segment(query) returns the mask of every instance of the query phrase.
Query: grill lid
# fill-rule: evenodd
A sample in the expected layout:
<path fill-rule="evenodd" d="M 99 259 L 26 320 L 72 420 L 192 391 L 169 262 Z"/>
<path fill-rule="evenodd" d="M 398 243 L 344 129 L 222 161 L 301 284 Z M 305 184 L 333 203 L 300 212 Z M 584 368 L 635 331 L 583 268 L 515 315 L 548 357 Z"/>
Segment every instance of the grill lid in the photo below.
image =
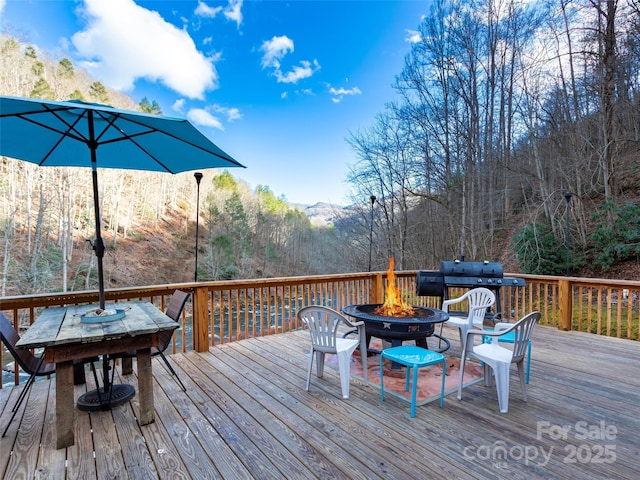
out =
<path fill-rule="evenodd" d="M 499 279 L 503 277 L 504 272 L 501 263 L 497 262 L 491 262 L 487 261 L 481 262 L 470 262 L 455 260 L 457 261 L 442 261 L 440 265 L 440 270 L 445 278 L 445 283 L 449 283 L 446 279 L 449 277 L 471 277 L 487 279 L 488 278 L 494 278 Z"/>

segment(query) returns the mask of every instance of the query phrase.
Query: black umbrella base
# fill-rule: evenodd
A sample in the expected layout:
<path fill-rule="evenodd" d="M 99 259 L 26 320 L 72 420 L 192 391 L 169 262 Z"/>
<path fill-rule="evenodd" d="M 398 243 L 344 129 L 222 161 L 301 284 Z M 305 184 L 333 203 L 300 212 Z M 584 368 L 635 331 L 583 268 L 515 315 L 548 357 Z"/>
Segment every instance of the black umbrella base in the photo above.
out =
<path fill-rule="evenodd" d="M 82 395 L 78 398 L 77 405 L 78 409 L 82 411 L 102 411 L 107 410 L 126 402 L 135 395 L 135 388 L 127 384 L 115 384 L 111 386 L 111 391 L 105 391 L 103 387 L 88 392 Z"/>

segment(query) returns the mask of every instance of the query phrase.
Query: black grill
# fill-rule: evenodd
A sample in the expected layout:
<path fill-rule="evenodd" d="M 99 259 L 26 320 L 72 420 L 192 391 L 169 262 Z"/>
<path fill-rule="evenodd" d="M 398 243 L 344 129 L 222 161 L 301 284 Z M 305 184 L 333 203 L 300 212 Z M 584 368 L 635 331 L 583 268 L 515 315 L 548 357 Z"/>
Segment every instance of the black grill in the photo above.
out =
<path fill-rule="evenodd" d="M 456 260 L 454 261 L 442 261 L 438 271 L 418 271 L 416 281 L 416 295 L 421 296 L 432 296 L 440 298 L 440 304 L 445 299 L 449 299 L 449 288 L 453 287 L 462 288 L 470 288 L 483 287 L 488 288 L 496 294 L 496 313 L 488 314 L 487 317 L 495 319 L 500 318 L 502 313 L 502 304 L 500 291 L 502 287 L 526 286 L 524 279 L 513 277 L 504 277 L 504 271 L 502 265 L 498 262 L 476 262 Z"/>
<path fill-rule="evenodd" d="M 416 286 L 416 294 L 419 296 L 427 296 L 444 297 L 444 282 L 443 273 L 439 271 L 420 271 L 417 273 Z"/>

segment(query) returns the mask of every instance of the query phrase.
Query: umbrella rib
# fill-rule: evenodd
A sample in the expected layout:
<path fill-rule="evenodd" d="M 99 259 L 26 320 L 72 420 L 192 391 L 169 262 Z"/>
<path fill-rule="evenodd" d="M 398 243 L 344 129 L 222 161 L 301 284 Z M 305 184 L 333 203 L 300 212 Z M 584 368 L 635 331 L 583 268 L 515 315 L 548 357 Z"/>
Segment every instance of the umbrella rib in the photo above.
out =
<path fill-rule="evenodd" d="M 107 121 L 107 125 L 95 139 L 97 145 L 103 145 L 127 140 L 134 144 L 144 153 L 151 158 L 167 172 L 171 174 L 171 170 L 162 162 L 134 140 L 134 137 L 146 135 L 153 133 L 164 133 L 139 122 L 136 122 L 128 118 L 126 120 L 148 129 L 147 131 L 134 134 L 128 134 L 122 130 L 119 126 L 114 123 L 117 118 L 124 118 L 121 114 L 110 112 L 111 119 L 99 111 L 96 111 L 97 114 Z M 104 141 L 101 144 L 100 139 L 109 129 L 110 127 L 118 131 L 122 136 L 122 137 Z"/>
<path fill-rule="evenodd" d="M 71 109 L 65 108 L 61 108 L 51 109 L 49 106 L 41 104 L 48 112 L 52 114 L 68 127 L 66 130 L 54 128 L 48 125 L 26 116 L 27 115 L 34 115 L 44 113 L 41 111 L 36 111 L 17 115 L 17 117 L 25 121 L 36 125 L 56 133 L 60 134 L 60 137 L 48 152 L 38 164 L 43 165 L 49 157 L 55 150 L 65 137 L 69 137 L 86 144 L 87 140 L 75 127 L 84 114 L 79 115 L 75 122 L 71 123 L 68 122 L 58 114 L 58 111 L 68 111 Z"/>
<path fill-rule="evenodd" d="M 168 167 L 155 156 L 148 151 L 141 145 L 135 141 L 135 137 L 138 137 L 157 133 L 173 139 L 227 161 L 231 161 L 238 166 L 242 166 L 241 164 L 227 156 L 224 156 L 195 144 L 168 132 L 151 127 L 132 118 L 126 117 L 121 114 L 113 112 L 107 114 L 114 117 L 109 120 L 103 111 L 94 111 L 104 119 L 108 121 L 108 125 L 96 138 L 96 142 L 100 145 L 117 142 L 125 140 L 129 140 L 143 152 L 164 168 L 167 173 L 173 173 Z M 133 134 L 128 134 L 121 129 L 118 125 L 114 123 L 117 118 L 121 118 L 126 119 L 126 121 L 147 129 L 146 131 Z M 122 136 L 121 138 L 116 138 L 100 142 L 100 138 L 105 134 L 109 127 L 116 129 Z M 185 120 L 174 120 L 177 122 L 183 123 Z"/>
<path fill-rule="evenodd" d="M 50 108 L 48 105 L 42 104 L 45 109 L 46 109 L 68 127 L 67 130 L 50 129 L 63 135 L 71 137 L 84 143 L 88 143 L 88 140 L 81 132 L 76 129 L 76 126 L 85 115 L 86 110 L 81 110 L 77 117 L 75 121 L 71 123 L 66 120 L 57 113 L 60 111 L 71 112 L 71 110 L 76 110 L 77 108 L 72 109 L 70 108 Z"/>

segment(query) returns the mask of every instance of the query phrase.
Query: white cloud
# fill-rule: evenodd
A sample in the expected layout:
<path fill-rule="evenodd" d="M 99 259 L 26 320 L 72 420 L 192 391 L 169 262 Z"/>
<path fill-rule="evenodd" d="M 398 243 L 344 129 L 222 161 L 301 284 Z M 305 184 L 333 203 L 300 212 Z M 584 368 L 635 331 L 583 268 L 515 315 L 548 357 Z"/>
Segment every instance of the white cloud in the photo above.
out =
<path fill-rule="evenodd" d="M 224 130 L 222 124 L 220 120 L 205 109 L 195 108 L 190 110 L 187 114 L 187 119 L 197 126 L 201 126 L 205 127 L 216 128 L 220 130 Z"/>
<path fill-rule="evenodd" d="M 225 117 L 227 122 L 231 122 L 242 118 L 242 115 L 238 109 L 221 106 L 217 104 L 203 108 L 191 108 L 187 114 L 187 119 L 196 125 L 206 127 L 224 130 L 222 122 L 217 114 L 219 114 Z M 184 104 L 179 105 L 181 111 Z"/>
<path fill-rule="evenodd" d="M 238 28 L 241 24 L 243 18 L 241 10 L 243 5 L 243 0 L 229 0 L 229 3 L 227 7 L 224 11 L 224 16 L 228 19 L 236 22 Z"/>
<path fill-rule="evenodd" d="M 194 13 L 199 16 L 209 18 L 214 18 L 221 12 L 227 20 L 235 21 L 238 27 L 241 25 L 243 17 L 242 12 L 243 0 L 229 0 L 226 7 L 219 6 L 215 7 L 210 7 L 204 2 L 199 0 Z"/>
<path fill-rule="evenodd" d="M 422 39 L 420 32 L 415 30 L 405 30 L 406 34 L 405 41 L 411 43 L 418 43 L 423 40 Z"/>
<path fill-rule="evenodd" d="M 339 103 L 343 100 L 344 96 L 351 95 L 359 95 L 363 92 L 357 87 L 354 87 L 350 89 L 346 89 L 342 87 L 338 88 L 330 87 L 329 91 L 332 96 L 332 101 L 335 103 Z"/>
<path fill-rule="evenodd" d="M 130 90 L 137 79 L 142 78 L 160 82 L 177 92 L 190 98 L 203 98 L 205 91 L 217 88 L 218 76 L 212 59 L 206 57 L 198 51 L 193 41 L 186 31 L 179 29 L 167 22 L 156 12 L 138 6 L 131 0 L 85 0 L 84 14 L 89 21 L 86 29 L 73 35 L 72 41 L 79 54 L 81 65 L 108 86 L 120 90 Z"/>
<path fill-rule="evenodd" d="M 210 18 L 215 18 L 215 16 L 223 10 L 223 6 L 214 7 L 210 7 L 205 3 L 201 1 L 198 1 L 198 4 L 194 13 L 199 16 Z"/>
<path fill-rule="evenodd" d="M 177 99 L 172 106 L 172 109 L 177 112 L 182 114 L 184 112 L 184 108 L 185 104 L 186 103 L 184 99 Z"/>
<path fill-rule="evenodd" d="M 270 40 L 264 41 L 260 49 L 265 52 L 262 59 L 262 68 L 272 67 L 278 69 L 280 68 L 280 61 L 286 54 L 294 51 L 294 42 L 286 36 L 281 36 L 277 37 L 275 36 Z"/>
<path fill-rule="evenodd" d="M 282 72 L 281 60 L 289 53 L 294 51 L 294 42 L 286 36 L 274 37 L 270 40 L 264 41 L 260 49 L 264 52 L 262 59 L 262 68 L 272 68 L 274 75 L 279 83 L 296 83 L 302 79 L 310 77 L 321 68 L 317 60 L 310 62 L 306 60 L 300 61 L 300 65 L 294 67 L 288 72 Z"/>
<path fill-rule="evenodd" d="M 276 77 L 278 82 L 283 83 L 295 83 L 299 80 L 311 77 L 320 67 L 317 61 L 318 60 L 314 60 L 312 67 L 310 62 L 306 61 L 300 61 L 301 66 L 294 66 L 292 70 L 286 73 L 282 73 L 280 69 L 276 69 L 274 73 Z"/>
<path fill-rule="evenodd" d="M 239 109 L 235 108 L 224 107 L 219 105 L 215 105 L 211 108 L 217 113 L 224 114 L 227 119 L 227 121 L 231 122 L 235 120 L 242 118 L 242 114 L 240 113 Z"/>
<path fill-rule="evenodd" d="M 0 0 L 0 17 L 2 14 L 2 12 L 6 4 L 6 0 Z"/>

